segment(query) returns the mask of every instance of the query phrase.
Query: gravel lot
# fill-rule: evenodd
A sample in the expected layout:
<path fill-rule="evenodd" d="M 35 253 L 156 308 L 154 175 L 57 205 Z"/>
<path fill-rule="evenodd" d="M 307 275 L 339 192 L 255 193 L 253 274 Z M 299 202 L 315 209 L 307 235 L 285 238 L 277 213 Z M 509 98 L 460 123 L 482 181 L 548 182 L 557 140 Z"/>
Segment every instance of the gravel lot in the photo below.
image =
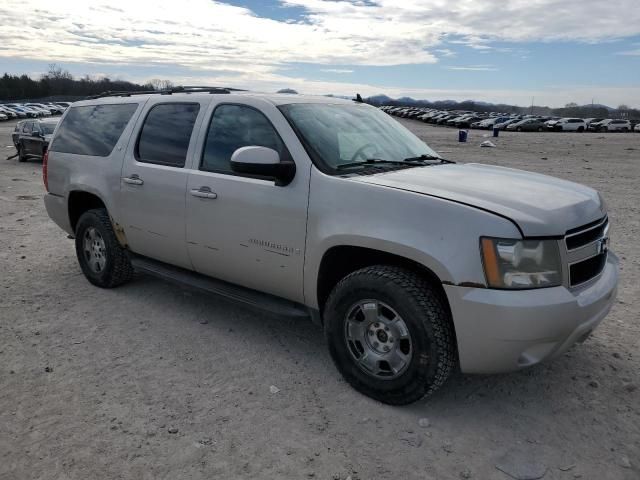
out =
<path fill-rule="evenodd" d="M 2 480 L 47 479 L 317 478 L 322 479 L 510 479 L 503 471 L 544 472 L 544 479 L 640 479 L 640 211 L 640 134 L 501 133 L 496 148 L 479 148 L 484 132 L 472 131 L 468 144 L 457 144 L 457 131 L 401 121 L 451 160 L 496 164 L 545 173 L 587 184 L 601 191 L 608 203 L 613 230 L 612 248 L 621 256 L 622 267 L 619 300 L 608 318 L 587 342 L 551 363 L 505 376 L 456 376 L 434 397 L 405 408 L 385 406 L 358 394 L 343 381 L 331 363 L 321 330 L 309 323 L 267 316 L 210 296 L 183 290 L 143 275 L 122 288 L 101 291 L 84 280 L 76 261 L 72 240 L 48 219 L 42 202 L 41 163 L 3 159 L 16 151 L 7 147 L 14 122 L 0 123 L 0 474 Z"/>

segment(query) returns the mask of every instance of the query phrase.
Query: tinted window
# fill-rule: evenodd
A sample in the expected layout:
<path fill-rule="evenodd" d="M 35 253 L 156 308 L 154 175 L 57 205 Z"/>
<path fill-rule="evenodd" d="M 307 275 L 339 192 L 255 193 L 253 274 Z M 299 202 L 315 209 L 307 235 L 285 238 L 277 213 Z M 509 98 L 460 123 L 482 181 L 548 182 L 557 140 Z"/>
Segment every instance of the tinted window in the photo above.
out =
<path fill-rule="evenodd" d="M 279 136 L 270 122 L 263 114 L 252 108 L 239 105 L 220 105 L 214 112 L 209 127 L 201 166 L 201 170 L 231 173 L 230 160 L 233 153 L 239 148 L 246 146 L 261 146 L 270 148 L 279 152 L 282 159 L 285 155 L 285 147 Z"/>
<path fill-rule="evenodd" d="M 111 105 L 98 105 L 74 107 L 69 110 L 58 130 L 50 150 L 59 152 L 83 155 L 104 156 L 109 156 L 137 107 L 137 104 L 115 104 Z"/>
<path fill-rule="evenodd" d="M 137 145 L 137 159 L 142 162 L 178 167 L 184 166 L 192 131 L 199 111 L 199 104 L 189 103 L 171 103 L 155 105 L 149 112 L 145 120 Z"/>
<path fill-rule="evenodd" d="M 25 122 L 23 125 L 22 132 L 25 133 L 31 133 L 32 129 L 32 122 Z"/>
<path fill-rule="evenodd" d="M 42 133 L 46 135 L 49 135 L 53 133 L 56 125 L 55 123 L 43 123 L 40 125 Z"/>

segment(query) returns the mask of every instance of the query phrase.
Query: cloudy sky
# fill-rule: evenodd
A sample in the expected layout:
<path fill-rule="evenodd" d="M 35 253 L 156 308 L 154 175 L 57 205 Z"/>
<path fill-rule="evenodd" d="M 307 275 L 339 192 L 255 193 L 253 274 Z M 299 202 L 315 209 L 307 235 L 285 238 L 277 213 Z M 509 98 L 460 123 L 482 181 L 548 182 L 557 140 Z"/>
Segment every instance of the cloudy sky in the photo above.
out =
<path fill-rule="evenodd" d="M 537 105 L 559 106 L 569 102 L 640 105 L 640 0 L 425 0 L 151 0 L 2 0 L 0 7 L 0 72 L 40 74 L 54 61 L 75 75 L 104 75 L 141 82 L 154 78 L 169 79 L 179 84 L 221 85 L 270 91 L 288 87 L 303 93 L 326 94 L 382 94 L 430 99 L 471 99 L 527 105 L 533 96 Z"/>

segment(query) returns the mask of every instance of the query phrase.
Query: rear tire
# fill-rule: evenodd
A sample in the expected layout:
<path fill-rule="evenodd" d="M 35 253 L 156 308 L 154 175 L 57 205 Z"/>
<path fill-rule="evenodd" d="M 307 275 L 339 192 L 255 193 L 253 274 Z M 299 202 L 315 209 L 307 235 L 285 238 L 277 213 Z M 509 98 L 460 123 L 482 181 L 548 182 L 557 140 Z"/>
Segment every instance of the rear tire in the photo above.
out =
<path fill-rule="evenodd" d="M 584 131 L 584 127 L 578 127 L 577 131 L 580 133 L 583 133 Z"/>
<path fill-rule="evenodd" d="M 522 128 L 521 127 L 517 127 L 517 132 L 522 132 Z"/>
<path fill-rule="evenodd" d="M 105 208 L 87 210 L 78 220 L 75 232 L 75 244 L 77 257 L 82 270 L 88 281 L 99 287 L 106 288 L 112 288 L 128 282 L 133 277 L 133 269 L 126 251 L 119 243 L 114 233 L 110 218 Z"/>
<path fill-rule="evenodd" d="M 537 131 L 540 132 L 544 131 L 543 130 L 543 128 L 542 127 L 538 127 Z"/>
<path fill-rule="evenodd" d="M 350 274 L 338 283 L 327 300 L 325 311 L 325 328 L 330 354 L 336 366 L 350 385 L 358 391 L 381 402 L 393 405 L 409 404 L 431 394 L 443 385 L 457 364 L 456 342 L 450 315 L 445 299 L 427 280 L 412 271 L 392 266 L 378 265 L 364 268 Z"/>

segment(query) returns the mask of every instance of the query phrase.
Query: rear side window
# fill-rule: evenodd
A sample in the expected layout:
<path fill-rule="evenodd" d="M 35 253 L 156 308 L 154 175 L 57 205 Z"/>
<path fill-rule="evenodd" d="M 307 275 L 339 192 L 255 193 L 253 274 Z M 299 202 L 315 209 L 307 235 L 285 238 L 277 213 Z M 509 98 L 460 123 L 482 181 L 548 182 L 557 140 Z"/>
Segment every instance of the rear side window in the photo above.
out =
<path fill-rule="evenodd" d="M 287 154 L 285 146 L 275 129 L 270 122 L 262 113 L 251 107 L 239 105 L 226 104 L 216 107 L 208 131 L 200 170 L 224 173 L 232 173 L 230 162 L 232 154 L 239 148 L 247 146 L 258 146 L 267 147 L 277 151 L 283 159 Z"/>
<path fill-rule="evenodd" d="M 136 150 L 136 157 L 138 161 L 175 167 L 184 167 L 189 144 L 194 125 L 199 111 L 200 105 L 196 103 L 169 103 L 155 105 L 148 113 L 140 134 Z"/>
<path fill-rule="evenodd" d="M 105 157 L 110 155 L 136 109 L 139 104 L 121 104 L 82 106 L 70 108 L 61 125 L 50 149 L 57 152 Z"/>

